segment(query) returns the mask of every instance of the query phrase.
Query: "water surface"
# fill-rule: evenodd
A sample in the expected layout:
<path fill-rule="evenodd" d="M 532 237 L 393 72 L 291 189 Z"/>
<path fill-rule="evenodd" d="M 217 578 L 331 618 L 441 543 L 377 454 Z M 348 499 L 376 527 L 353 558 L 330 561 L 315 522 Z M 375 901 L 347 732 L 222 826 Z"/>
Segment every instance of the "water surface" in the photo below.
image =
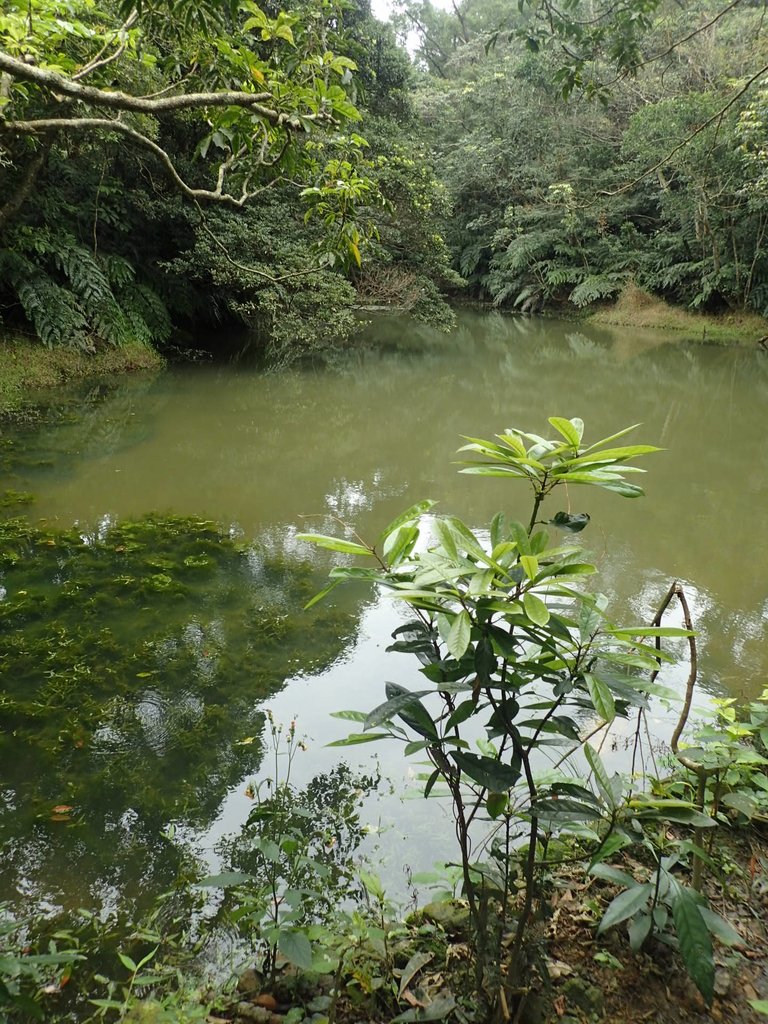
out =
<path fill-rule="evenodd" d="M 193 561 L 179 570 L 177 546 L 163 563 L 142 547 L 133 590 L 118 611 L 113 600 L 79 625 L 63 617 L 62 633 L 92 640 L 80 666 L 94 678 L 94 711 L 84 728 L 76 758 L 52 724 L 2 741 L 4 809 L 0 807 L 0 835 L 11 852 L 0 875 L 6 894 L 21 890 L 49 902 L 77 905 L 169 883 L 195 849 L 211 861 L 217 838 L 237 828 L 248 812 L 247 780 L 260 770 L 261 744 L 237 745 L 261 731 L 266 707 L 286 721 L 296 715 L 311 747 L 297 765 L 299 780 L 331 766 L 339 754 L 323 744 L 346 733 L 346 724 L 328 716 L 338 708 L 370 708 L 382 698 L 384 680 L 412 683 L 415 669 L 404 656 L 383 654 L 398 611 L 363 592 L 334 592 L 334 603 L 314 617 L 300 611 L 307 594 L 320 585 L 334 556 L 308 549 L 295 538 L 300 531 L 337 532 L 344 524 L 369 539 L 411 502 L 430 496 L 480 530 L 500 507 L 527 519 L 528 493 L 501 480 L 462 477 L 453 463 L 461 435 L 490 436 L 510 425 L 545 433 L 547 416 L 582 416 L 590 441 L 640 421 L 637 439 L 667 449 L 647 460 L 646 497 L 635 501 L 576 488 L 567 497 L 571 511 L 590 511 L 593 523 L 583 536 L 600 571 L 595 584 L 612 597 L 616 619 L 647 618 L 674 577 L 688 587 L 700 633 L 702 691 L 755 695 L 768 680 L 768 448 L 765 441 L 768 358 L 760 352 L 694 346 L 629 331 L 466 313 L 448 338 L 393 319 L 372 326 L 373 347 L 362 347 L 332 369 L 304 368 L 266 375 L 238 366 L 193 366 L 67 396 L 65 414 L 13 436 L 5 486 L 36 495 L 29 520 L 43 531 L 69 530 L 116 553 L 120 523 L 147 515 L 198 517 L 235 545 L 211 575 Z M 371 811 L 388 824 L 378 856 L 391 878 L 450 854 L 450 831 L 443 807 L 390 799 Z M 22 588 L 58 603 L 72 540 L 59 562 L 35 581 L 7 564 L 0 584 L 9 598 Z M 32 644 L 24 692 L 50 690 L 50 668 Z M 397 751 L 383 750 L 384 770 L 400 784 L 410 771 Z M 109 698 L 104 679 L 130 656 L 139 659 Z M 91 582 L 95 592 L 109 593 L 120 573 L 112 568 Z M 50 809 L 59 804 L 76 808 L 51 823 Z M 41 628 L 26 622 L 24 643 Z M 5 685 L 18 694 L 22 682 L 7 677 Z M 205 745 L 194 741 L 205 722 Z M 179 839 L 166 838 L 171 822 Z"/>

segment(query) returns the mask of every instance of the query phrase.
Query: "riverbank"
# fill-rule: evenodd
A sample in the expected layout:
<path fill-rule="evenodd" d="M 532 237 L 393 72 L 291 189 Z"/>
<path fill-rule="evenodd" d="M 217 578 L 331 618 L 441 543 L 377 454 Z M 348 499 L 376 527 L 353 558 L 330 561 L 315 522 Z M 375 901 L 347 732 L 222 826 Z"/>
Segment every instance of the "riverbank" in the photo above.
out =
<path fill-rule="evenodd" d="M 615 304 L 587 315 L 586 322 L 601 326 L 616 326 L 677 332 L 683 340 L 689 340 L 718 345 L 753 347 L 768 334 L 768 320 L 754 313 L 742 312 L 717 315 L 691 312 L 681 307 L 673 306 L 634 285 L 628 285 L 622 292 Z"/>
<path fill-rule="evenodd" d="M 0 336 L 0 415 L 12 414 L 22 408 L 33 393 L 82 380 L 107 377 L 128 372 L 158 370 L 165 365 L 163 358 L 153 350 L 138 342 L 119 347 L 113 347 L 90 354 L 71 349 L 47 349 L 38 342 L 19 334 Z"/>

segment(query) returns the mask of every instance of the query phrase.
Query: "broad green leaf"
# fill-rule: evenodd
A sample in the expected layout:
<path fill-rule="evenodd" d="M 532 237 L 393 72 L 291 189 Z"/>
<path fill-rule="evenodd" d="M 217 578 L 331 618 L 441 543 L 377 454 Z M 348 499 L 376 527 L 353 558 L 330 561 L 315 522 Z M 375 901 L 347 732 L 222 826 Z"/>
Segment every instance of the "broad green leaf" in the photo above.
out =
<path fill-rule="evenodd" d="M 583 421 L 578 421 L 581 425 L 581 430 L 578 429 L 575 424 L 569 420 L 559 417 L 549 417 L 548 421 L 565 439 L 572 448 L 578 449 L 583 431 Z"/>
<path fill-rule="evenodd" d="M 623 887 L 629 889 L 637 885 L 636 880 L 628 873 L 606 864 L 598 863 L 589 868 L 589 874 L 601 879 Z"/>
<path fill-rule="evenodd" d="M 528 578 L 532 581 L 535 579 L 538 572 L 538 561 L 534 555 L 521 555 L 520 559 L 520 563 L 524 570 Z"/>
<path fill-rule="evenodd" d="M 607 685 L 601 680 L 589 672 L 584 676 L 593 706 L 603 722 L 612 722 L 616 715 L 615 703 L 613 695 Z"/>
<path fill-rule="evenodd" d="M 748 1000 L 750 1006 L 758 1012 L 764 1015 L 768 1015 L 768 1000 L 761 1000 Z"/>
<path fill-rule="evenodd" d="M 334 580 L 312 597 L 304 606 L 304 610 L 308 610 L 328 595 L 342 580 Z"/>
<path fill-rule="evenodd" d="M 657 452 L 663 450 L 656 446 L 650 445 L 635 445 L 631 446 L 597 450 L 592 449 L 580 456 L 568 461 L 568 466 L 587 466 L 596 462 L 617 462 L 622 461 L 643 455 Z"/>
<path fill-rule="evenodd" d="M 615 807 L 616 803 L 614 793 L 614 788 L 609 777 L 606 769 L 598 752 L 588 743 L 583 746 L 583 752 L 593 774 L 598 788 L 606 804 L 611 808 Z"/>
<path fill-rule="evenodd" d="M 714 992 L 715 967 L 711 940 L 709 930 L 696 901 L 686 888 L 676 883 L 672 895 L 672 910 L 680 952 L 689 975 L 696 985 L 708 1006 L 712 1003 Z"/>
<path fill-rule="evenodd" d="M 605 445 L 609 444 L 618 439 L 625 436 L 638 428 L 642 424 L 638 423 L 623 429 L 616 433 L 598 441 L 588 448 L 587 447 L 586 452 L 591 452 L 600 448 Z"/>
<path fill-rule="evenodd" d="M 406 703 L 397 713 L 401 720 L 420 735 L 430 740 L 437 740 L 437 731 L 434 723 L 430 715 L 418 699 L 414 699 L 413 694 L 399 684 L 388 681 L 385 685 L 385 693 L 389 701 L 399 697 L 408 695 L 409 699 Z"/>
<path fill-rule="evenodd" d="M 629 918 L 646 905 L 653 894 L 653 886 L 649 883 L 637 885 L 619 894 L 609 905 L 605 912 L 597 930 L 597 935 Z"/>
<path fill-rule="evenodd" d="M 123 965 L 128 970 L 134 973 L 138 970 L 138 965 L 133 961 L 131 957 L 118 951 L 117 955 Z"/>
<path fill-rule="evenodd" d="M 721 797 L 721 803 L 726 806 L 734 809 L 749 819 L 753 818 L 757 810 L 758 806 L 757 802 L 747 794 L 742 792 L 735 791 L 726 793 Z"/>
<path fill-rule="evenodd" d="M 458 661 L 465 653 L 469 645 L 471 636 L 471 622 L 468 614 L 464 609 L 454 616 L 454 618 L 445 640 L 448 649 L 452 656 Z"/>
<path fill-rule="evenodd" d="M 464 752 L 452 751 L 451 756 L 467 776 L 483 788 L 495 793 L 503 793 L 511 789 L 517 782 L 521 774 L 521 766 L 514 764 L 506 764 L 491 757 L 482 756 Z"/>
<path fill-rule="evenodd" d="M 367 715 L 365 712 L 353 710 L 342 710 L 334 712 L 330 712 L 330 716 L 339 719 L 353 721 L 360 723 L 365 722 Z"/>
<path fill-rule="evenodd" d="M 301 931 L 295 930 L 281 929 L 278 940 L 278 948 L 280 952 L 287 960 L 303 970 L 311 970 L 312 964 L 312 948 L 307 936 Z"/>
<path fill-rule="evenodd" d="M 358 745 L 384 739 L 391 738 L 389 733 L 369 733 L 353 733 L 342 739 L 326 744 L 327 747 L 342 747 Z"/>
<path fill-rule="evenodd" d="M 365 718 L 364 729 L 368 730 L 389 721 L 396 715 L 420 703 L 420 698 L 426 695 L 432 691 L 416 691 L 401 693 L 381 704 L 369 713 Z"/>
<path fill-rule="evenodd" d="M 726 920 L 710 908 L 706 906 L 699 904 L 698 909 L 710 933 L 716 937 L 722 943 L 729 946 L 736 947 L 745 945 L 745 940 Z"/>
<path fill-rule="evenodd" d="M 554 797 L 537 800 L 533 808 L 533 813 L 543 820 L 563 824 L 579 821 L 600 820 L 602 816 L 600 810 L 591 803 L 586 802 L 568 797 Z"/>
<path fill-rule="evenodd" d="M 308 533 L 296 535 L 296 539 L 310 543 L 322 548 L 337 552 L 365 556 L 371 556 L 371 550 L 361 544 L 326 535 Z"/>
<path fill-rule="evenodd" d="M 526 592 L 523 596 L 523 604 L 526 614 L 531 621 L 540 626 L 544 626 L 549 622 L 550 616 L 550 611 L 546 604 L 539 598 L 531 592 Z"/>
<path fill-rule="evenodd" d="M 496 793 L 492 792 L 488 794 L 486 801 L 486 809 L 491 819 L 496 819 L 507 809 L 508 797 L 506 793 Z"/>
<path fill-rule="evenodd" d="M 630 923 L 628 930 L 630 946 L 633 952 L 638 952 L 649 935 L 653 925 L 653 919 L 651 914 L 643 913 Z"/>

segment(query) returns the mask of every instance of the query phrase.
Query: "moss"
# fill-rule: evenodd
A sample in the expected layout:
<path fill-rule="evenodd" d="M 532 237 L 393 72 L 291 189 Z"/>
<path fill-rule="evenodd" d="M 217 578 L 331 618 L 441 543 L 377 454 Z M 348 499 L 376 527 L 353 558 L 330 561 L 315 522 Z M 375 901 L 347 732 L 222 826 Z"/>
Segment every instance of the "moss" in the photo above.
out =
<path fill-rule="evenodd" d="M 742 345 L 751 347 L 768 334 L 768 320 L 755 314 L 746 312 L 732 313 L 718 316 L 691 312 L 685 309 L 673 306 L 630 283 L 623 291 L 616 303 L 589 316 L 589 322 L 595 324 L 670 331 L 677 333 L 682 339 L 722 345 Z"/>
<path fill-rule="evenodd" d="M 156 371 L 164 366 L 164 360 L 157 352 L 137 342 L 118 348 L 113 347 L 89 354 L 72 349 L 48 349 L 32 339 L 19 335 L 6 335 L 0 338 L 0 415 L 13 413 L 23 408 L 36 392 L 88 378 L 107 377 L 131 371 Z"/>

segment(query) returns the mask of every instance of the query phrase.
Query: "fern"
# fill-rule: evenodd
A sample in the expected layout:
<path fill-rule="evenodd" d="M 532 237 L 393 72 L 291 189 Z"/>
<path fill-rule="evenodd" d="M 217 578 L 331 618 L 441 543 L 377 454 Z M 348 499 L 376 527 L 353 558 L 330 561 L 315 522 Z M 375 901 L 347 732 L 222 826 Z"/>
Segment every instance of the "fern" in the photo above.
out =
<path fill-rule="evenodd" d="M 627 274 L 599 274 L 586 276 L 583 281 L 574 288 L 569 297 L 571 302 L 580 307 L 586 306 L 595 301 L 611 297 L 620 291 L 627 282 Z"/>
<path fill-rule="evenodd" d="M 96 256 L 68 234 L 24 227 L 15 233 L 13 249 L 0 250 L 0 284 L 16 295 L 27 319 L 44 345 L 48 347 L 67 346 L 93 352 L 99 343 L 120 346 L 134 340 L 149 345 L 166 340 L 171 332 L 170 317 L 164 304 L 157 294 L 145 284 L 137 282 L 135 268 L 123 257 L 114 255 Z"/>

